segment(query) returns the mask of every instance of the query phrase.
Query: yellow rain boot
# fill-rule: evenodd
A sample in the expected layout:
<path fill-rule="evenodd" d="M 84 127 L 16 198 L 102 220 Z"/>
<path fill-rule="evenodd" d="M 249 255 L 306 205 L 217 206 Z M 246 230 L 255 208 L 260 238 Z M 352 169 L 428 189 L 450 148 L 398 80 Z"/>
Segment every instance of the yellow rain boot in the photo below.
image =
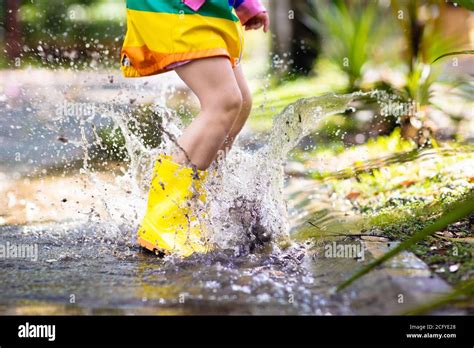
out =
<path fill-rule="evenodd" d="M 202 171 L 195 171 L 191 168 L 182 166 L 171 161 L 171 157 L 162 155 L 155 164 L 148 200 L 147 210 L 137 234 L 137 242 L 143 247 L 158 254 L 176 253 L 184 257 L 189 256 L 195 252 L 205 253 L 208 249 L 204 240 L 202 228 L 198 218 L 193 211 L 191 202 L 194 188 L 199 194 L 199 200 L 205 200 L 205 196 L 202 192 L 202 183 L 206 173 Z"/>

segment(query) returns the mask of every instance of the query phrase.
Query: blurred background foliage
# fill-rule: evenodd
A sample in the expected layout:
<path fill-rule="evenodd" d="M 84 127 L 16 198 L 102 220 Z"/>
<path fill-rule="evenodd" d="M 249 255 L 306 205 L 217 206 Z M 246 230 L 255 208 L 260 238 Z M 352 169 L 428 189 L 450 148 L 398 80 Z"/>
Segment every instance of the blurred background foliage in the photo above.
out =
<path fill-rule="evenodd" d="M 0 6 L 2 10 L 2 29 L 0 33 L 2 40 L 2 48 L 10 60 L 19 57 L 31 64 L 38 64 L 50 67 L 61 66 L 91 67 L 104 66 L 117 66 L 117 57 L 125 29 L 124 22 L 124 4 L 118 1 L 110 0 L 21 0 L 0 0 Z M 3 62 L 3 65 L 16 66 L 14 62 Z M 16 16 L 11 15 L 16 12 Z"/>

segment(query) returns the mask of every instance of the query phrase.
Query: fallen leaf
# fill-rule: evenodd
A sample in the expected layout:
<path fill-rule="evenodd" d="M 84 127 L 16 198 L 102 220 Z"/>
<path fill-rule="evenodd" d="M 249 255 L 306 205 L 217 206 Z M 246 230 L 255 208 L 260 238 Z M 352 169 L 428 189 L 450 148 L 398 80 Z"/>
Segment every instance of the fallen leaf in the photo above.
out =
<path fill-rule="evenodd" d="M 352 191 L 350 192 L 346 195 L 346 199 L 353 200 L 351 199 L 355 199 L 360 196 L 361 193 L 356 191 Z"/>
<path fill-rule="evenodd" d="M 405 180 L 399 183 L 401 184 L 398 185 L 402 186 L 407 187 L 412 185 L 416 183 L 416 181 L 414 180 Z"/>

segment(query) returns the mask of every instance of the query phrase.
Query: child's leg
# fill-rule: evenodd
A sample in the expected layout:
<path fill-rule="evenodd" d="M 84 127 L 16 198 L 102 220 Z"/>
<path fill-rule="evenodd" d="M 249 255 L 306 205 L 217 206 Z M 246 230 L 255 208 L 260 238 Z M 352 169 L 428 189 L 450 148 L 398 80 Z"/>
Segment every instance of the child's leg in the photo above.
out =
<path fill-rule="evenodd" d="M 188 155 L 192 163 L 200 169 L 207 169 L 216 156 L 217 152 L 222 146 L 242 108 L 242 95 L 235 75 L 229 60 L 223 56 L 196 60 L 175 69 L 180 78 L 186 83 L 197 96 L 201 105 L 201 111 L 184 132 L 178 143 Z M 175 160 L 182 163 L 186 163 L 186 155 L 181 152 Z"/>
<path fill-rule="evenodd" d="M 235 139 L 242 129 L 246 122 L 250 114 L 252 107 L 252 95 L 240 65 L 239 65 L 233 69 L 235 77 L 242 95 L 242 107 L 238 117 L 235 122 L 223 145 L 222 144 L 221 150 L 225 151 L 231 148 Z"/>

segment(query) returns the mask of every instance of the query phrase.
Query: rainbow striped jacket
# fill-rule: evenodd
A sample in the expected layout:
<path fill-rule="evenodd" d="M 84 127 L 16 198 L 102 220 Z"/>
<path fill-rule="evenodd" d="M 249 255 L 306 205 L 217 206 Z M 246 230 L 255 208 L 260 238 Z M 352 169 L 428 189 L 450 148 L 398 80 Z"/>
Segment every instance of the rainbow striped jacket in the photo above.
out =
<path fill-rule="evenodd" d="M 259 1 L 255 0 L 127 0 L 127 33 L 125 37 L 121 53 L 121 69 L 126 77 L 150 76 L 172 70 L 177 66 L 185 64 L 191 60 L 217 56 L 229 58 L 233 68 L 237 65 L 241 59 L 244 42 L 242 25 L 257 14 L 266 10 Z"/>

